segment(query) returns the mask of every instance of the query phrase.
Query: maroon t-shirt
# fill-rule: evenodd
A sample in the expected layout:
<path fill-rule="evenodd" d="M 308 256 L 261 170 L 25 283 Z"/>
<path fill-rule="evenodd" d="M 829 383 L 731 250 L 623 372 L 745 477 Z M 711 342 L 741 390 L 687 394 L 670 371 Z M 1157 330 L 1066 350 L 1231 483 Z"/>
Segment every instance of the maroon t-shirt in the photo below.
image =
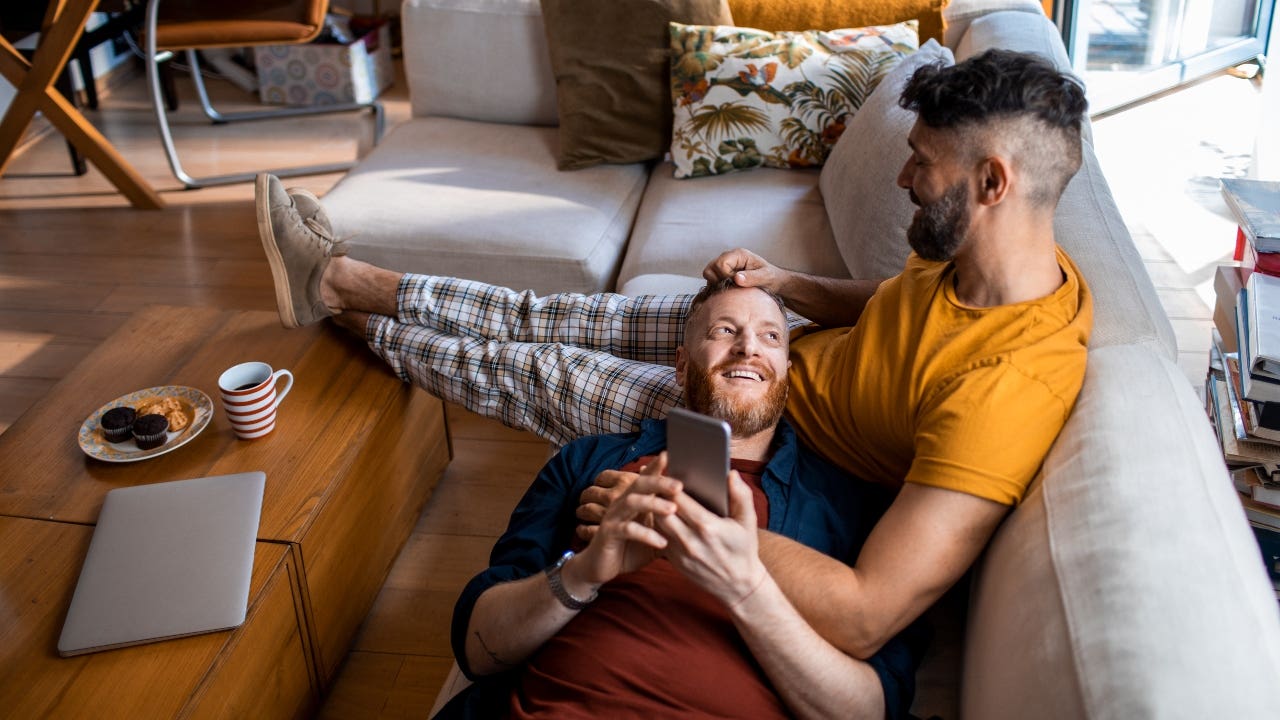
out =
<path fill-rule="evenodd" d="M 694 585 L 665 560 L 659 559 L 638 571 L 620 576 L 600 589 L 598 599 L 567 624 L 528 661 L 511 699 L 511 718 L 594 718 L 617 716 L 706 718 L 787 717 L 783 704 L 735 628 L 726 608 L 713 596 Z M 768 504 L 759 482 L 765 463 L 733 460 L 732 465 L 752 488 L 760 527 L 767 525 Z M 622 469 L 635 471 L 650 458 L 641 458 Z"/>

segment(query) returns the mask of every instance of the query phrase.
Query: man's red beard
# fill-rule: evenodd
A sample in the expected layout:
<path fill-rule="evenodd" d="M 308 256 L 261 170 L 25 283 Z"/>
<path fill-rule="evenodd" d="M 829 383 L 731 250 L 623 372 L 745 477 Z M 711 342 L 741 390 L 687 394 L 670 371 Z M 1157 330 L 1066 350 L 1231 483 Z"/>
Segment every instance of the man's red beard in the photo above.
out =
<path fill-rule="evenodd" d="M 788 385 L 786 377 L 779 379 L 768 366 L 750 366 L 753 370 L 759 372 L 769 388 L 765 396 L 758 401 L 716 395 L 714 379 L 729 369 L 743 364 L 736 361 L 725 362 L 714 368 L 708 369 L 690 360 L 684 390 L 686 406 L 690 409 L 728 422 L 735 437 L 748 437 L 772 428 L 782 416 L 787 401 Z"/>

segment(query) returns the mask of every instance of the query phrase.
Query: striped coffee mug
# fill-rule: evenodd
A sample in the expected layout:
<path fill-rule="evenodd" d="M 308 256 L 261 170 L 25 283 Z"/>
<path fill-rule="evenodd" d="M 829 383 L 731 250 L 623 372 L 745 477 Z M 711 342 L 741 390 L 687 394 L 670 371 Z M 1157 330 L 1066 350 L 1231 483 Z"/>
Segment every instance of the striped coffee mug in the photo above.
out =
<path fill-rule="evenodd" d="M 240 439 L 252 439 L 262 437 L 272 432 L 275 426 L 278 405 L 291 389 L 293 382 L 293 373 L 284 369 L 274 371 L 268 364 L 261 362 L 247 362 L 236 365 L 222 373 L 218 382 L 224 409 L 235 433 Z"/>

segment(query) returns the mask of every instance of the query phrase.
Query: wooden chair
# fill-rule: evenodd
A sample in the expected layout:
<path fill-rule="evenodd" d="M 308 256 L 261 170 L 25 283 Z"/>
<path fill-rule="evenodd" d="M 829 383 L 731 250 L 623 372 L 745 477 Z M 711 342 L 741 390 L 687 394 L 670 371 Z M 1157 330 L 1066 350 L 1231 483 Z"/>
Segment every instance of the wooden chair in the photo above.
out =
<path fill-rule="evenodd" d="M 255 169 L 251 171 L 196 178 L 184 171 L 174 144 L 163 97 L 159 65 L 177 51 L 185 50 L 194 85 L 203 110 L 215 125 L 238 121 L 282 118 L 365 110 L 371 110 L 374 117 L 374 143 L 380 139 L 384 123 L 381 105 L 376 102 L 284 108 L 269 110 L 221 113 L 212 106 L 202 77 L 197 49 L 307 43 L 322 31 L 329 0 L 149 0 L 145 20 L 145 61 L 150 92 L 164 149 L 173 173 L 188 189 L 250 181 L 260 172 L 270 172 L 282 177 L 326 173 L 350 169 L 355 161 L 275 169 Z"/>
<path fill-rule="evenodd" d="M 44 13 L 37 47 L 29 60 L 0 33 L 0 74 L 18 90 L 0 120 L 0 175 L 4 172 L 35 113 L 39 112 L 125 195 L 136 208 L 163 208 L 163 200 L 138 172 L 82 114 L 55 85 L 99 0 L 48 0 Z M 16 3 L 4 3 L 6 11 Z"/>

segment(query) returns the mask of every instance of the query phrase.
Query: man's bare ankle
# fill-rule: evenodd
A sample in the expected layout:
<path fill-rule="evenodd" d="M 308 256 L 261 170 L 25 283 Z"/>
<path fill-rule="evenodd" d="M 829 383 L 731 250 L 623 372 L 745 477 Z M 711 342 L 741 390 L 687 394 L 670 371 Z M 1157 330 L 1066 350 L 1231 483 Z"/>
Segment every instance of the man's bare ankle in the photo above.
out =
<path fill-rule="evenodd" d="M 347 330 L 360 337 L 364 337 L 369 319 L 369 314 L 361 311 L 349 311 L 351 312 L 341 313 L 332 317 L 332 321 L 340 327 Z"/>
<path fill-rule="evenodd" d="M 321 276 L 319 291 L 320 298 L 330 310 L 339 315 L 346 308 L 340 289 L 343 285 L 342 277 L 348 270 L 347 265 L 350 261 L 346 256 L 337 256 L 330 259 Z"/>

